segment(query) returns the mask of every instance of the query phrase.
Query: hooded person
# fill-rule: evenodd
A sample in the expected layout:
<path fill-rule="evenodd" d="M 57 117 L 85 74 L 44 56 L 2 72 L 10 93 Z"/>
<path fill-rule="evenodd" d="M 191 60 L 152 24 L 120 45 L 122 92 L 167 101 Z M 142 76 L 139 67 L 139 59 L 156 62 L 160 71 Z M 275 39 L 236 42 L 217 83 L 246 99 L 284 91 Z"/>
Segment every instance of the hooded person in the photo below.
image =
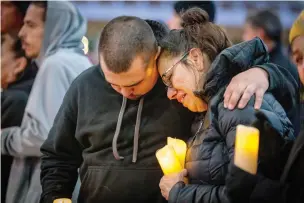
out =
<path fill-rule="evenodd" d="M 54 122 L 55 116 L 62 102 L 64 96 L 72 81 L 83 71 L 92 65 L 82 51 L 83 46 L 81 41 L 86 31 L 86 21 L 76 8 L 70 2 L 60 1 L 49 1 L 47 2 L 32 2 L 27 10 L 23 26 L 19 33 L 26 56 L 31 58 L 35 58 L 39 70 L 33 85 L 26 107 L 21 127 L 13 127 L 2 129 L 1 144 L 1 152 L 15 157 L 13 162 L 7 194 L 7 202 L 33 203 L 38 202 L 41 194 L 40 177 L 40 148 Z"/>

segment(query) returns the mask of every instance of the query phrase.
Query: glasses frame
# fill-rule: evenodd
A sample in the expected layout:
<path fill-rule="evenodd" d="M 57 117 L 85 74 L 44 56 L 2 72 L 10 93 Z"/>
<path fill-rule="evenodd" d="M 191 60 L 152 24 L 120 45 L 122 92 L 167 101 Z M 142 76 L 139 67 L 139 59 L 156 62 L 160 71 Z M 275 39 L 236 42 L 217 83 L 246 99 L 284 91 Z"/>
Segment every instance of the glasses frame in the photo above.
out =
<path fill-rule="evenodd" d="M 161 76 L 163 83 L 168 87 L 172 87 L 172 82 L 171 84 L 167 83 L 164 79 L 170 71 L 174 69 L 177 65 L 185 59 L 186 59 L 189 53 L 190 52 L 187 52 L 183 54 L 181 58 L 182 59 L 180 59 L 172 66 L 165 71 Z"/>

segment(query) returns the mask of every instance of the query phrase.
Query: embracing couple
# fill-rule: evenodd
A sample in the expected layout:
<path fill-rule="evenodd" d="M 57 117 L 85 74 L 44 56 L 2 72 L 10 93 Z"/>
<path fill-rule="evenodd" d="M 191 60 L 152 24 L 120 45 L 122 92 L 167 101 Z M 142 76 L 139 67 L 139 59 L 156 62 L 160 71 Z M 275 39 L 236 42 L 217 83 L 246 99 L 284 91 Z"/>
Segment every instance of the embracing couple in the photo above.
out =
<path fill-rule="evenodd" d="M 296 102 L 298 85 L 297 78 L 284 68 L 268 62 L 267 49 L 259 38 L 232 46 L 226 34 L 219 26 L 209 22 L 207 14 L 201 9 L 193 8 L 186 11 L 182 16 L 183 28 L 179 30 L 169 30 L 158 22 L 130 16 L 121 16 L 110 21 L 104 28 L 100 36 L 99 49 L 100 64 L 93 67 L 82 73 L 69 88 L 47 139 L 41 148 L 43 154 L 41 168 L 41 180 L 43 191 L 40 202 L 49 202 L 61 198 L 71 198 L 78 176 L 78 167 L 81 183 L 78 201 L 89 203 L 102 202 L 106 203 L 131 202 L 135 203 L 186 202 L 231 202 L 224 183 L 233 157 L 236 126 L 240 124 L 250 125 L 256 120 L 255 109 L 260 109 L 264 118 L 267 118 L 286 140 L 294 140 L 292 124 L 289 120 L 293 118 L 292 109 Z M 156 159 L 155 152 L 165 145 L 169 136 L 185 140 L 188 144 L 188 148 L 185 165 L 186 171 L 172 176 L 164 176 Z M 276 170 L 277 165 L 269 164 L 266 172 L 262 170 L 258 173 L 268 173 Z M 189 184 L 183 182 L 183 176 L 188 176 Z M 273 178 L 279 178 L 279 174 L 275 174 Z"/>

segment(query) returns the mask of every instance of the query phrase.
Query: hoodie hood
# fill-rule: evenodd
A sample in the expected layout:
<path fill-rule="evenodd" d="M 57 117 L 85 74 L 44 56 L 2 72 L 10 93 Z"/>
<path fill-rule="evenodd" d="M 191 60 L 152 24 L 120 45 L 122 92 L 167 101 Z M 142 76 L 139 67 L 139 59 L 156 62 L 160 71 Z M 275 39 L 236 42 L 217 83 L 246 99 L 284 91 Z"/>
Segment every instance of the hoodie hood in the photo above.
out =
<path fill-rule="evenodd" d="M 59 49 L 74 49 L 76 52 L 83 53 L 82 49 L 83 49 L 82 39 L 86 32 L 87 28 L 87 22 L 85 18 L 81 15 L 79 11 L 71 2 L 63 1 L 47 1 L 47 7 L 46 18 L 43 43 L 40 53 L 37 59 L 38 66 L 40 66 L 45 57 L 49 56 L 55 53 Z"/>

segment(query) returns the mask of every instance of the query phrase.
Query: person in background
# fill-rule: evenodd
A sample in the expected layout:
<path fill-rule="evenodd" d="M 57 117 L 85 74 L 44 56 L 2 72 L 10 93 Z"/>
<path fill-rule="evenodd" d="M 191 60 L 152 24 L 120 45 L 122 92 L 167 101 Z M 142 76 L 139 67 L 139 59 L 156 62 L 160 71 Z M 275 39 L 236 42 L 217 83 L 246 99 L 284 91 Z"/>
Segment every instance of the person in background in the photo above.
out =
<path fill-rule="evenodd" d="M 288 55 L 283 53 L 282 47 L 282 43 L 281 41 L 283 28 L 280 20 L 278 16 L 273 12 L 269 10 L 259 10 L 247 16 L 243 34 L 243 40 L 246 41 L 250 40 L 257 36 L 257 37 L 261 38 L 266 45 L 268 49 L 270 62 L 277 64 L 285 68 L 297 79 L 297 83 L 300 84 L 298 73 L 294 64 L 290 61 Z M 299 93 L 296 96 L 297 103 L 290 112 L 286 112 L 291 119 L 291 115 L 297 115 L 290 121 L 294 124 L 295 133 L 299 133 L 300 125 L 300 121 L 299 116 L 300 118 L 299 108 L 300 98 Z"/>
<path fill-rule="evenodd" d="M 86 31 L 86 21 L 76 8 L 70 2 L 60 1 L 40 1 L 31 3 L 26 13 L 24 20 L 24 24 L 19 33 L 26 56 L 35 60 L 38 66 L 39 71 L 34 82 L 20 127 L 16 126 L 2 129 L 1 142 L 1 153 L 15 157 L 11 171 L 7 193 L 6 202 L 35 203 L 39 202 L 41 193 L 40 176 L 40 148 L 43 142 L 46 138 L 67 90 L 74 79 L 83 71 L 92 65 L 82 51 L 83 45 L 81 41 Z"/>
<path fill-rule="evenodd" d="M 36 74 L 36 71 L 30 71 L 33 69 L 26 68 L 29 62 L 21 48 L 21 40 L 16 40 L 10 35 L 6 34 L 3 38 L 1 45 L 1 128 L 5 128 L 13 126 L 20 126 L 23 116 L 28 97 L 34 78 Z M 5 155 L 1 155 L 1 202 L 5 202 L 5 198 L 8 181 L 9 176 L 13 157 Z"/>
<path fill-rule="evenodd" d="M 214 1 L 178 1 L 174 3 L 174 9 L 172 17 L 171 17 L 167 23 L 170 29 L 181 29 L 181 14 L 188 9 L 193 7 L 197 7 L 202 9 L 206 11 L 208 13 L 210 22 L 214 22 L 215 20 L 216 10 L 216 6 Z"/>
<path fill-rule="evenodd" d="M 304 202 L 304 130 L 302 127 L 301 131 L 293 143 L 288 159 L 281 177 L 280 181 L 275 181 L 268 176 L 263 176 L 259 174 L 256 175 L 252 175 L 234 165 L 231 165 L 230 170 L 230 174 L 227 179 L 227 192 L 233 202 L 239 203 L 244 202 L 249 202 L 248 200 L 254 197 L 255 201 L 250 202 L 263 203 L 273 202 L 280 203 L 300 203 Z M 304 84 L 304 10 L 303 10 L 293 24 L 289 34 L 289 41 L 291 48 L 292 59 L 296 65 L 302 84 Z M 259 159 L 261 159 L 261 152 L 269 151 L 274 139 L 279 137 L 279 133 L 269 126 L 270 121 L 259 112 L 258 115 L 258 119 L 252 124 L 260 130 L 260 136 Z M 267 196 L 260 196 L 259 192 L 267 193 Z M 271 148 L 279 151 L 284 150 L 281 148 Z M 278 157 L 280 160 L 282 157 Z"/>
<path fill-rule="evenodd" d="M 186 174 L 185 170 L 181 173 L 163 176 L 160 182 L 160 188 L 164 197 L 171 203 L 188 202 L 211 202 L 229 203 L 229 198 L 226 193 L 225 179 L 228 173 L 228 167 L 234 155 L 234 140 L 237 125 L 249 125 L 255 118 L 255 99 L 252 97 L 244 108 L 231 110 L 225 108 L 223 98 L 226 88 L 233 76 L 251 66 L 272 69 L 268 62 L 268 52 L 262 40 L 258 38 L 232 46 L 225 32 L 218 26 L 208 21 L 207 13 L 198 8 L 191 8 L 182 14 L 183 29 L 173 30 L 160 42 L 162 51 L 158 60 L 158 69 L 163 82 L 168 86 L 167 95 L 170 100 L 177 100 L 190 110 L 197 113 L 193 126 L 192 136 L 189 140 L 185 164 L 185 169 L 187 170 L 189 183 L 185 184 L 182 180 Z M 273 122 L 272 126 L 280 130 L 285 139 L 294 139 L 292 125 L 282 107 L 272 94 L 266 93 L 262 99 L 260 108 Z M 268 172 L 278 179 L 280 175 L 265 170 L 264 173 Z M 272 166 L 272 162 L 268 162 L 267 166 Z M 285 89 L 280 91 L 290 91 L 287 87 Z"/>
<path fill-rule="evenodd" d="M 37 72 L 37 67 L 24 57 L 20 42 L 18 39 L 18 33 L 23 24 L 23 19 L 30 2 L 28 1 L 1 1 L 1 89 L 2 87 L 1 96 L 1 111 L 2 115 L 1 120 L 1 127 L 4 128 L 12 126 L 20 126 L 24 110 L 30 90 Z M 13 157 L 6 155 L 1 155 L 1 202 L 5 202 L 6 190 Z"/>
<path fill-rule="evenodd" d="M 23 19 L 28 7 L 30 3 L 30 1 L 1 1 L 1 34 L 8 34 L 12 36 L 13 37 L 17 37 L 20 30 L 23 24 Z"/>

